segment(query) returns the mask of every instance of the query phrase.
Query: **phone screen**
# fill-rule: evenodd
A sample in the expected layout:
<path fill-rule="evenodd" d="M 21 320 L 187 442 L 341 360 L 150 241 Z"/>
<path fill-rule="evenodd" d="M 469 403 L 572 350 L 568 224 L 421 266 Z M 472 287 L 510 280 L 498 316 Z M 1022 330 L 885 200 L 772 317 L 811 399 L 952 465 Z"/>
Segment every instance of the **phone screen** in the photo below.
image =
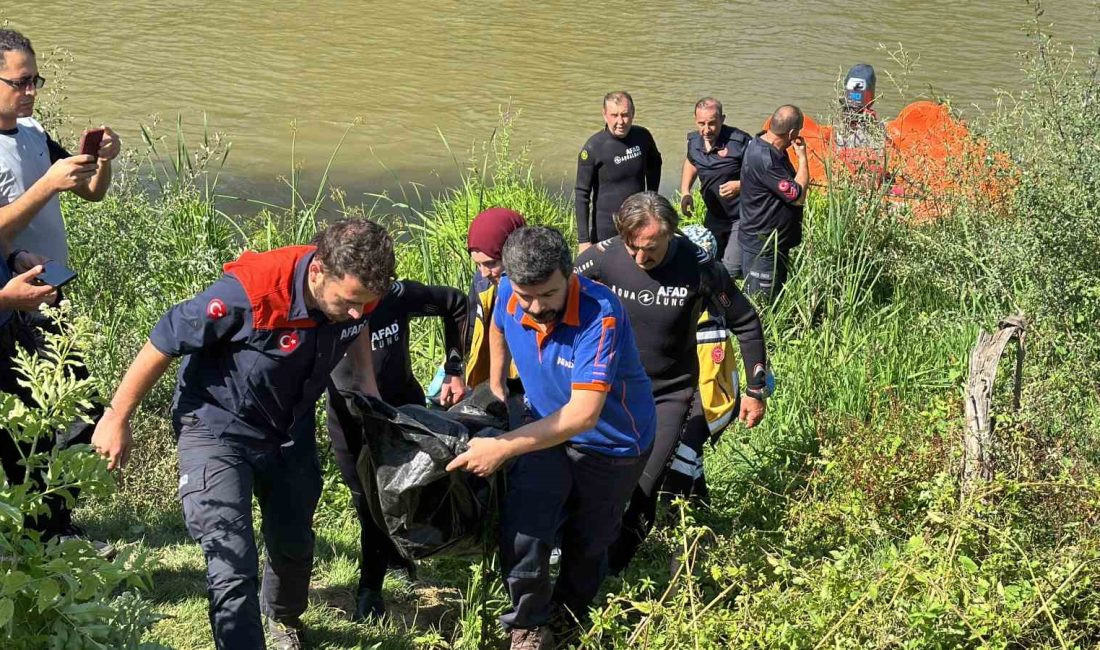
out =
<path fill-rule="evenodd" d="M 49 261 L 45 263 L 43 272 L 36 277 L 45 284 L 56 288 L 60 288 L 77 277 L 76 272 L 57 262 L 53 261 Z"/>

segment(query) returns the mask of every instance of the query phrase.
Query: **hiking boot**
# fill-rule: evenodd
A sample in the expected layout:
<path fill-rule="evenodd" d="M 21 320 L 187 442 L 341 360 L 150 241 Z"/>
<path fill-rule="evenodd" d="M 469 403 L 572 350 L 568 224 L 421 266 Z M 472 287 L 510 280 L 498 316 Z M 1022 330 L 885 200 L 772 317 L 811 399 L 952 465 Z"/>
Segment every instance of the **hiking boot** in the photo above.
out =
<path fill-rule="evenodd" d="M 70 523 L 65 526 L 57 533 L 56 538 L 59 543 L 72 540 L 80 540 L 91 544 L 100 558 L 109 561 L 113 560 L 118 554 L 118 550 L 111 544 L 97 540 L 93 540 L 88 538 L 84 530 L 77 526 Z"/>
<path fill-rule="evenodd" d="M 386 611 L 385 604 L 381 591 L 367 588 L 360 588 L 357 597 L 357 606 L 354 614 L 352 620 L 356 622 L 375 621 L 380 619 L 384 616 Z"/>
<path fill-rule="evenodd" d="M 548 626 L 542 626 L 532 629 L 512 629 L 510 650 L 555 650 L 554 637 L 553 633 Z"/>
<path fill-rule="evenodd" d="M 302 650 L 303 647 L 300 628 L 284 623 L 265 616 L 269 640 L 269 647 L 278 650 Z"/>

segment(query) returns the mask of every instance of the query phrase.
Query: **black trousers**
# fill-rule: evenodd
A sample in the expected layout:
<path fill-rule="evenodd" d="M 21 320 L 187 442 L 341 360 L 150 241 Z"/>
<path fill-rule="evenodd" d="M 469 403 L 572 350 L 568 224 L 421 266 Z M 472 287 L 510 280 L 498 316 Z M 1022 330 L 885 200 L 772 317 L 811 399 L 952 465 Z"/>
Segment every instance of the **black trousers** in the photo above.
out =
<path fill-rule="evenodd" d="M 680 388 L 671 388 L 654 395 L 657 420 L 656 433 L 652 451 L 630 498 L 630 502 L 624 514 L 620 533 L 609 550 L 609 565 L 612 572 L 619 572 L 628 564 L 653 526 L 658 498 L 658 490 L 673 453 L 677 447 L 692 401 L 695 387 L 689 386 Z"/>
<path fill-rule="evenodd" d="M 789 251 L 780 249 L 768 248 L 758 253 L 745 248 L 742 253 L 742 266 L 745 277 L 745 282 L 743 288 L 744 293 L 751 298 L 771 300 L 778 295 L 788 278 Z"/>
<path fill-rule="evenodd" d="M 333 453 L 342 477 L 350 492 L 360 526 L 360 568 L 359 589 L 365 588 L 377 591 L 382 588 L 386 571 L 399 557 L 388 536 L 374 521 L 371 516 L 365 495 L 356 471 L 356 463 L 363 446 L 361 426 L 348 412 L 344 401 L 336 391 L 337 387 L 335 381 L 330 387 L 327 402 L 327 427 Z"/>
<path fill-rule="evenodd" d="M 175 418 L 179 460 L 179 495 L 187 528 L 191 537 L 201 545 L 206 560 L 209 602 L 209 616 L 216 648 L 227 650 L 262 650 L 265 645 L 261 614 L 296 626 L 307 606 L 315 543 L 312 521 L 323 483 L 313 434 L 279 447 L 215 436 L 197 417 L 186 415 Z M 260 592 L 257 546 L 254 537 L 252 511 L 253 494 L 260 507 L 266 559 L 262 587 Z"/>
<path fill-rule="evenodd" d="M 670 500 L 680 497 L 704 504 L 709 503 L 709 491 L 703 469 L 703 453 L 705 445 L 710 441 L 716 440 L 717 436 L 711 433 L 698 393 L 696 393 L 689 413 L 680 436 L 679 444 L 674 450 L 664 475 L 658 484 L 658 492 L 661 497 Z"/>
<path fill-rule="evenodd" d="M 0 392 L 16 396 L 25 405 L 31 408 L 37 407 L 30 390 L 19 384 L 22 377 L 15 369 L 15 357 L 18 349 L 34 355 L 40 355 L 44 349 L 44 328 L 54 328 L 53 323 L 40 316 L 16 312 L 0 329 Z M 37 531 L 47 538 L 64 533 L 72 526 L 71 510 L 60 495 L 48 495 L 45 500 L 48 513 L 26 522 L 27 527 Z M 30 444 L 17 445 L 7 430 L 0 426 L 0 461 L 9 481 L 15 485 L 26 481 L 26 469 L 20 462 L 30 450 Z M 77 419 L 67 430 L 39 439 L 35 446 L 36 451 L 47 452 L 56 447 L 65 448 L 78 444 L 90 444 L 94 426 Z M 87 369 L 79 367 L 70 369 L 79 379 L 87 378 Z M 102 408 L 98 408 L 91 414 L 94 422 L 102 413 Z M 31 479 L 44 485 L 39 471 Z M 79 492 L 74 491 L 74 500 Z"/>
<path fill-rule="evenodd" d="M 504 582 L 511 600 L 511 609 L 500 618 L 506 629 L 532 629 L 550 621 L 552 604 L 556 604 L 579 618 L 583 617 L 597 594 L 607 571 L 606 554 L 608 547 L 617 536 L 624 506 L 646 463 L 648 452 L 638 457 L 614 457 L 581 451 L 566 444 L 518 456 L 507 470 L 505 491 L 500 520 L 499 541 Z M 559 538 L 561 550 L 559 573 L 555 584 L 551 582 L 549 562 L 552 549 Z"/>
<path fill-rule="evenodd" d="M 742 249 L 738 234 L 739 230 L 739 220 L 733 220 L 728 229 L 711 228 L 710 230 L 717 240 L 717 248 L 715 256 L 722 264 L 733 279 L 742 278 Z"/>
<path fill-rule="evenodd" d="M 679 496 L 707 500 L 707 487 L 701 470 L 703 447 L 711 435 L 695 387 L 691 386 L 662 392 L 656 395 L 657 425 L 654 446 L 643 473 L 631 496 L 629 505 L 624 514 L 620 534 L 609 550 L 609 567 L 612 572 L 621 572 L 630 562 L 654 526 L 658 504 L 662 494 L 669 499 Z"/>

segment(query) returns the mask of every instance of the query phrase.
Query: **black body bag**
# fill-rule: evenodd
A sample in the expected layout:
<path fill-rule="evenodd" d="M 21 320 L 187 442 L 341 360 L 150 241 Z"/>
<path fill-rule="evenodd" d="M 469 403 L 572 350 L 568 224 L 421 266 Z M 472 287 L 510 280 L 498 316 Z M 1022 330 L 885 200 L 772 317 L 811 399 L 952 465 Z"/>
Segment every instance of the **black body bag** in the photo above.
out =
<path fill-rule="evenodd" d="M 471 430 L 477 435 L 497 435 L 507 422 L 467 400 L 452 409 L 455 413 L 433 410 L 415 405 L 396 407 L 354 392 L 340 391 L 352 421 L 361 423 L 362 447 L 356 468 L 373 520 L 390 538 L 401 558 L 411 561 L 427 557 L 445 550 L 455 554 L 481 552 L 479 536 L 495 513 L 495 476 L 485 479 L 464 471 L 446 472 L 448 463 L 466 450 Z"/>

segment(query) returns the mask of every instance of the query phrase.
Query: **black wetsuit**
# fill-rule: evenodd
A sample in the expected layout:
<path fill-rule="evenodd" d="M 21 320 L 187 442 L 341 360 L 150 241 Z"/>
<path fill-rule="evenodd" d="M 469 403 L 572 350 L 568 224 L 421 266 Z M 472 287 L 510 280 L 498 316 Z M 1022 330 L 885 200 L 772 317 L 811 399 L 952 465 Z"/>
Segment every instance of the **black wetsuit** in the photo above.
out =
<path fill-rule="evenodd" d="M 752 306 L 730 280 L 724 268 L 694 244 L 682 237 L 674 237 L 664 260 L 654 269 L 646 271 L 636 266 L 619 236 L 598 244 L 579 255 L 575 263 L 577 272 L 609 286 L 621 299 L 629 315 L 643 364 L 652 382 L 655 395 L 695 386 L 698 380 L 695 331 L 701 311 L 708 306 L 724 316 L 727 328 L 737 335 L 745 365 L 751 370 L 766 363 L 762 326 Z M 750 375 L 750 388 L 763 388 L 763 379 L 758 386 Z"/>
<path fill-rule="evenodd" d="M 608 552 L 612 569 L 617 571 L 625 567 L 652 526 L 657 500 L 657 489 L 679 441 L 698 383 L 698 365 L 696 331 L 701 310 L 709 307 L 724 318 L 728 329 L 737 336 L 750 388 L 763 389 L 766 352 L 761 323 L 753 307 L 730 279 L 726 270 L 692 242 L 682 237 L 674 237 L 664 260 L 654 269 L 646 271 L 636 266 L 619 236 L 585 250 L 576 261 L 576 271 L 609 286 L 621 299 L 629 316 L 644 366 L 652 382 L 657 410 L 657 432 L 652 452 L 624 518 L 621 536 Z"/>
<path fill-rule="evenodd" d="M 374 370 L 381 398 L 391 405 L 424 404 L 425 396 L 422 388 L 413 376 L 409 347 L 409 320 L 414 317 L 441 316 L 443 320 L 446 354 L 445 371 L 448 375 L 462 376 L 462 364 L 465 354 L 465 330 L 467 322 L 468 300 L 463 292 L 449 287 L 429 286 L 413 281 L 398 281 L 370 315 L 369 322 Z M 344 400 L 334 393 L 335 389 L 356 390 L 354 382 L 355 364 L 348 354 L 333 371 L 327 410 L 328 429 L 333 451 L 342 476 L 352 493 L 353 502 L 361 524 L 360 588 L 380 592 L 388 563 L 398 558 L 386 534 L 377 527 L 371 517 L 356 471 L 356 463 L 362 447 L 361 437 L 347 433 L 357 431 L 356 421 L 347 413 Z"/>
<path fill-rule="evenodd" d="M 580 243 L 595 243 L 616 235 L 612 217 L 627 197 L 643 190 L 658 191 L 661 175 L 662 159 L 652 135 L 645 128 L 634 125 L 623 139 L 618 139 L 606 128 L 590 137 L 579 154 L 575 193 L 578 239 Z"/>

